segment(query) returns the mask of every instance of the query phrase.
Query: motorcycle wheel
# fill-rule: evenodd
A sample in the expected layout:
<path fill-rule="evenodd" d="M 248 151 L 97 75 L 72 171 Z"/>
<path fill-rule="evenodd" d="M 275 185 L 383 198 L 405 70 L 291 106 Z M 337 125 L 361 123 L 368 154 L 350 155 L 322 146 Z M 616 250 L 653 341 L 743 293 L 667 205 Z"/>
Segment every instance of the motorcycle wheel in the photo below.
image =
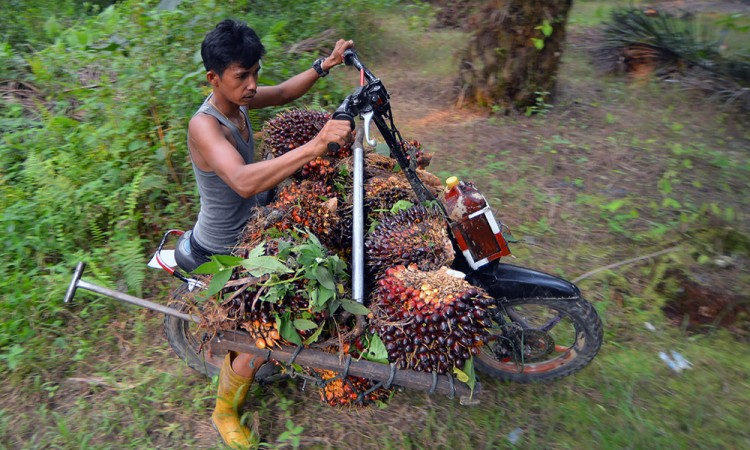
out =
<path fill-rule="evenodd" d="M 224 360 L 224 356 L 210 355 L 203 341 L 209 339 L 206 331 L 198 328 L 198 324 L 165 314 L 164 329 L 169 344 L 177 355 L 191 368 L 210 378 L 218 375 Z M 188 312 L 188 305 L 184 298 L 188 291 L 187 283 L 182 283 L 173 293 L 167 306 L 183 312 Z"/>
<path fill-rule="evenodd" d="M 523 298 L 498 301 L 494 314 L 490 340 L 474 359 L 478 370 L 499 380 L 523 383 L 551 381 L 573 374 L 588 365 L 599 351 L 604 336 L 601 320 L 593 306 L 582 298 L 569 299 L 551 298 Z"/>
<path fill-rule="evenodd" d="M 207 347 L 204 343 L 209 337 L 205 330 L 199 329 L 198 324 L 165 314 L 164 329 L 169 344 L 177 355 L 192 369 L 209 378 L 219 375 L 226 355 L 214 355 L 209 352 Z M 279 368 L 274 363 L 266 363 L 258 370 L 254 379 L 260 383 L 270 383 L 285 376 L 279 374 Z M 185 298 L 185 294 L 189 293 L 187 283 L 183 283 L 171 295 L 168 306 L 183 312 L 190 312 Z"/>

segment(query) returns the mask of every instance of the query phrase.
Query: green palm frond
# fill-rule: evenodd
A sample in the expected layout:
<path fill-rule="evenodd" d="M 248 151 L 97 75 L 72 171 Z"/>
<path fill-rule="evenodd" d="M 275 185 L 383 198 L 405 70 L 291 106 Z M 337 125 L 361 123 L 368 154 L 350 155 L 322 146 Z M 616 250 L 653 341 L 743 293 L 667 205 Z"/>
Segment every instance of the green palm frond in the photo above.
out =
<path fill-rule="evenodd" d="M 719 49 L 721 41 L 710 25 L 692 15 L 678 16 L 658 10 L 620 9 L 612 11 L 610 20 L 604 25 L 602 41 L 596 52 L 599 57 L 606 59 L 612 58 L 621 59 L 626 57 L 629 50 L 637 49 L 648 53 L 649 62 L 660 68 L 672 68 L 694 65 L 710 67 L 713 61 L 720 57 Z"/>
<path fill-rule="evenodd" d="M 605 72 L 625 72 L 635 74 L 651 74 L 664 78 L 678 79 L 686 86 L 700 88 L 715 97 L 729 103 L 739 102 L 743 109 L 750 108 L 750 55 L 742 51 L 727 52 L 727 40 L 730 30 L 714 21 L 688 13 L 679 15 L 655 9 L 645 10 L 629 8 L 614 10 L 602 30 L 602 38 L 593 53 L 595 65 Z"/>

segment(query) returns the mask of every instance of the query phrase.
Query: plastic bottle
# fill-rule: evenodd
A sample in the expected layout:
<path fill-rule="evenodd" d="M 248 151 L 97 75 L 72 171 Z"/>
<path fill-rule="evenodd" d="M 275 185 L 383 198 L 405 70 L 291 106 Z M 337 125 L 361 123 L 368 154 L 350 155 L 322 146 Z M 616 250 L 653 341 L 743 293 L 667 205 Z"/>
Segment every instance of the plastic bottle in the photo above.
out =
<path fill-rule="evenodd" d="M 472 268 L 476 269 L 496 259 L 511 254 L 495 218 L 484 197 L 479 191 L 474 184 L 461 181 L 456 177 L 451 177 L 446 180 L 446 188 L 443 194 L 443 200 L 448 216 L 452 221 L 451 228 L 461 250 Z"/>

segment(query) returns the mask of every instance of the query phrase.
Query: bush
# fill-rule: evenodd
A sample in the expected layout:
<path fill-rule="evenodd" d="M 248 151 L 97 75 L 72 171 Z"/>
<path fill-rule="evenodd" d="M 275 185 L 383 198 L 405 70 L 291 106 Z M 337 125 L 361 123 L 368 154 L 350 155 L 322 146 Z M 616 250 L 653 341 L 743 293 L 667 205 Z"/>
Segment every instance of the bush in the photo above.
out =
<path fill-rule="evenodd" d="M 355 1 L 267 2 L 226 2 L 219 6 L 196 1 L 182 2 L 172 9 L 159 9 L 156 1 L 124 1 L 94 14 L 96 9 L 73 1 L 55 3 L 57 14 L 45 13 L 52 3 L 38 0 L 24 10 L 0 47 L 4 83 L 1 87 L 5 100 L 0 107 L 1 226 L 5 234 L 5 247 L 0 262 L 2 316 L 13 318 L 0 323 L 0 356 L 10 369 L 19 368 L 28 349 L 61 332 L 60 306 L 72 269 L 80 259 L 88 262 L 87 280 L 143 296 L 146 262 L 160 234 L 169 227 L 189 227 L 197 212 L 197 196 L 184 141 L 187 121 L 209 91 L 198 51 L 204 35 L 213 25 L 228 16 L 244 20 L 257 29 L 269 52 L 264 63 L 262 83 L 275 83 L 307 68 L 316 55 L 285 52 L 294 43 L 334 27 L 340 36 L 357 39 L 358 29 L 353 26 L 365 17 L 364 5 Z M 302 101 L 332 110 L 351 89 L 327 77 Z M 52 17 L 61 26 L 33 29 L 31 17 Z M 252 116 L 256 129 L 276 111 L 267 109 Z M 39 48 L 46 38 L 50 44 Z M 31 337 L 33 342 L 19 345 Z"/>

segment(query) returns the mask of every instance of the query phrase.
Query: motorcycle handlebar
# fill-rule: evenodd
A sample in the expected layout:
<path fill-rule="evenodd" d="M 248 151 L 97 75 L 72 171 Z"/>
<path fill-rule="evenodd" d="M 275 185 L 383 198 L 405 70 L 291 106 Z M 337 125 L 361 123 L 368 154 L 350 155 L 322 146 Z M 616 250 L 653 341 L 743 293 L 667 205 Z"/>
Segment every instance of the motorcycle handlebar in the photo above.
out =
<path fill-rule="evenodd" d="M 355 125 L 354 116 L 350 110 L 351 96 L 347 96 L 341 104 L 332 115 L 332 120 L 348 120 L 352 131 L 355 129 Z M 330 142 L 327 147 L 329 152 L 333 153 L 338 151 L 340 149 L 340 145 L 334 142 Z"/>
<path fill-rule="evenodd" d="M 352 66 L 359 70 L 363 71 L 367 82 L 371 82 L 377 79 L 372 72 L 369 71 L 362 63 L 358 55 L 354 49 L 348 49 L 343 52 L 344 63 L 349 66 Z"/>

